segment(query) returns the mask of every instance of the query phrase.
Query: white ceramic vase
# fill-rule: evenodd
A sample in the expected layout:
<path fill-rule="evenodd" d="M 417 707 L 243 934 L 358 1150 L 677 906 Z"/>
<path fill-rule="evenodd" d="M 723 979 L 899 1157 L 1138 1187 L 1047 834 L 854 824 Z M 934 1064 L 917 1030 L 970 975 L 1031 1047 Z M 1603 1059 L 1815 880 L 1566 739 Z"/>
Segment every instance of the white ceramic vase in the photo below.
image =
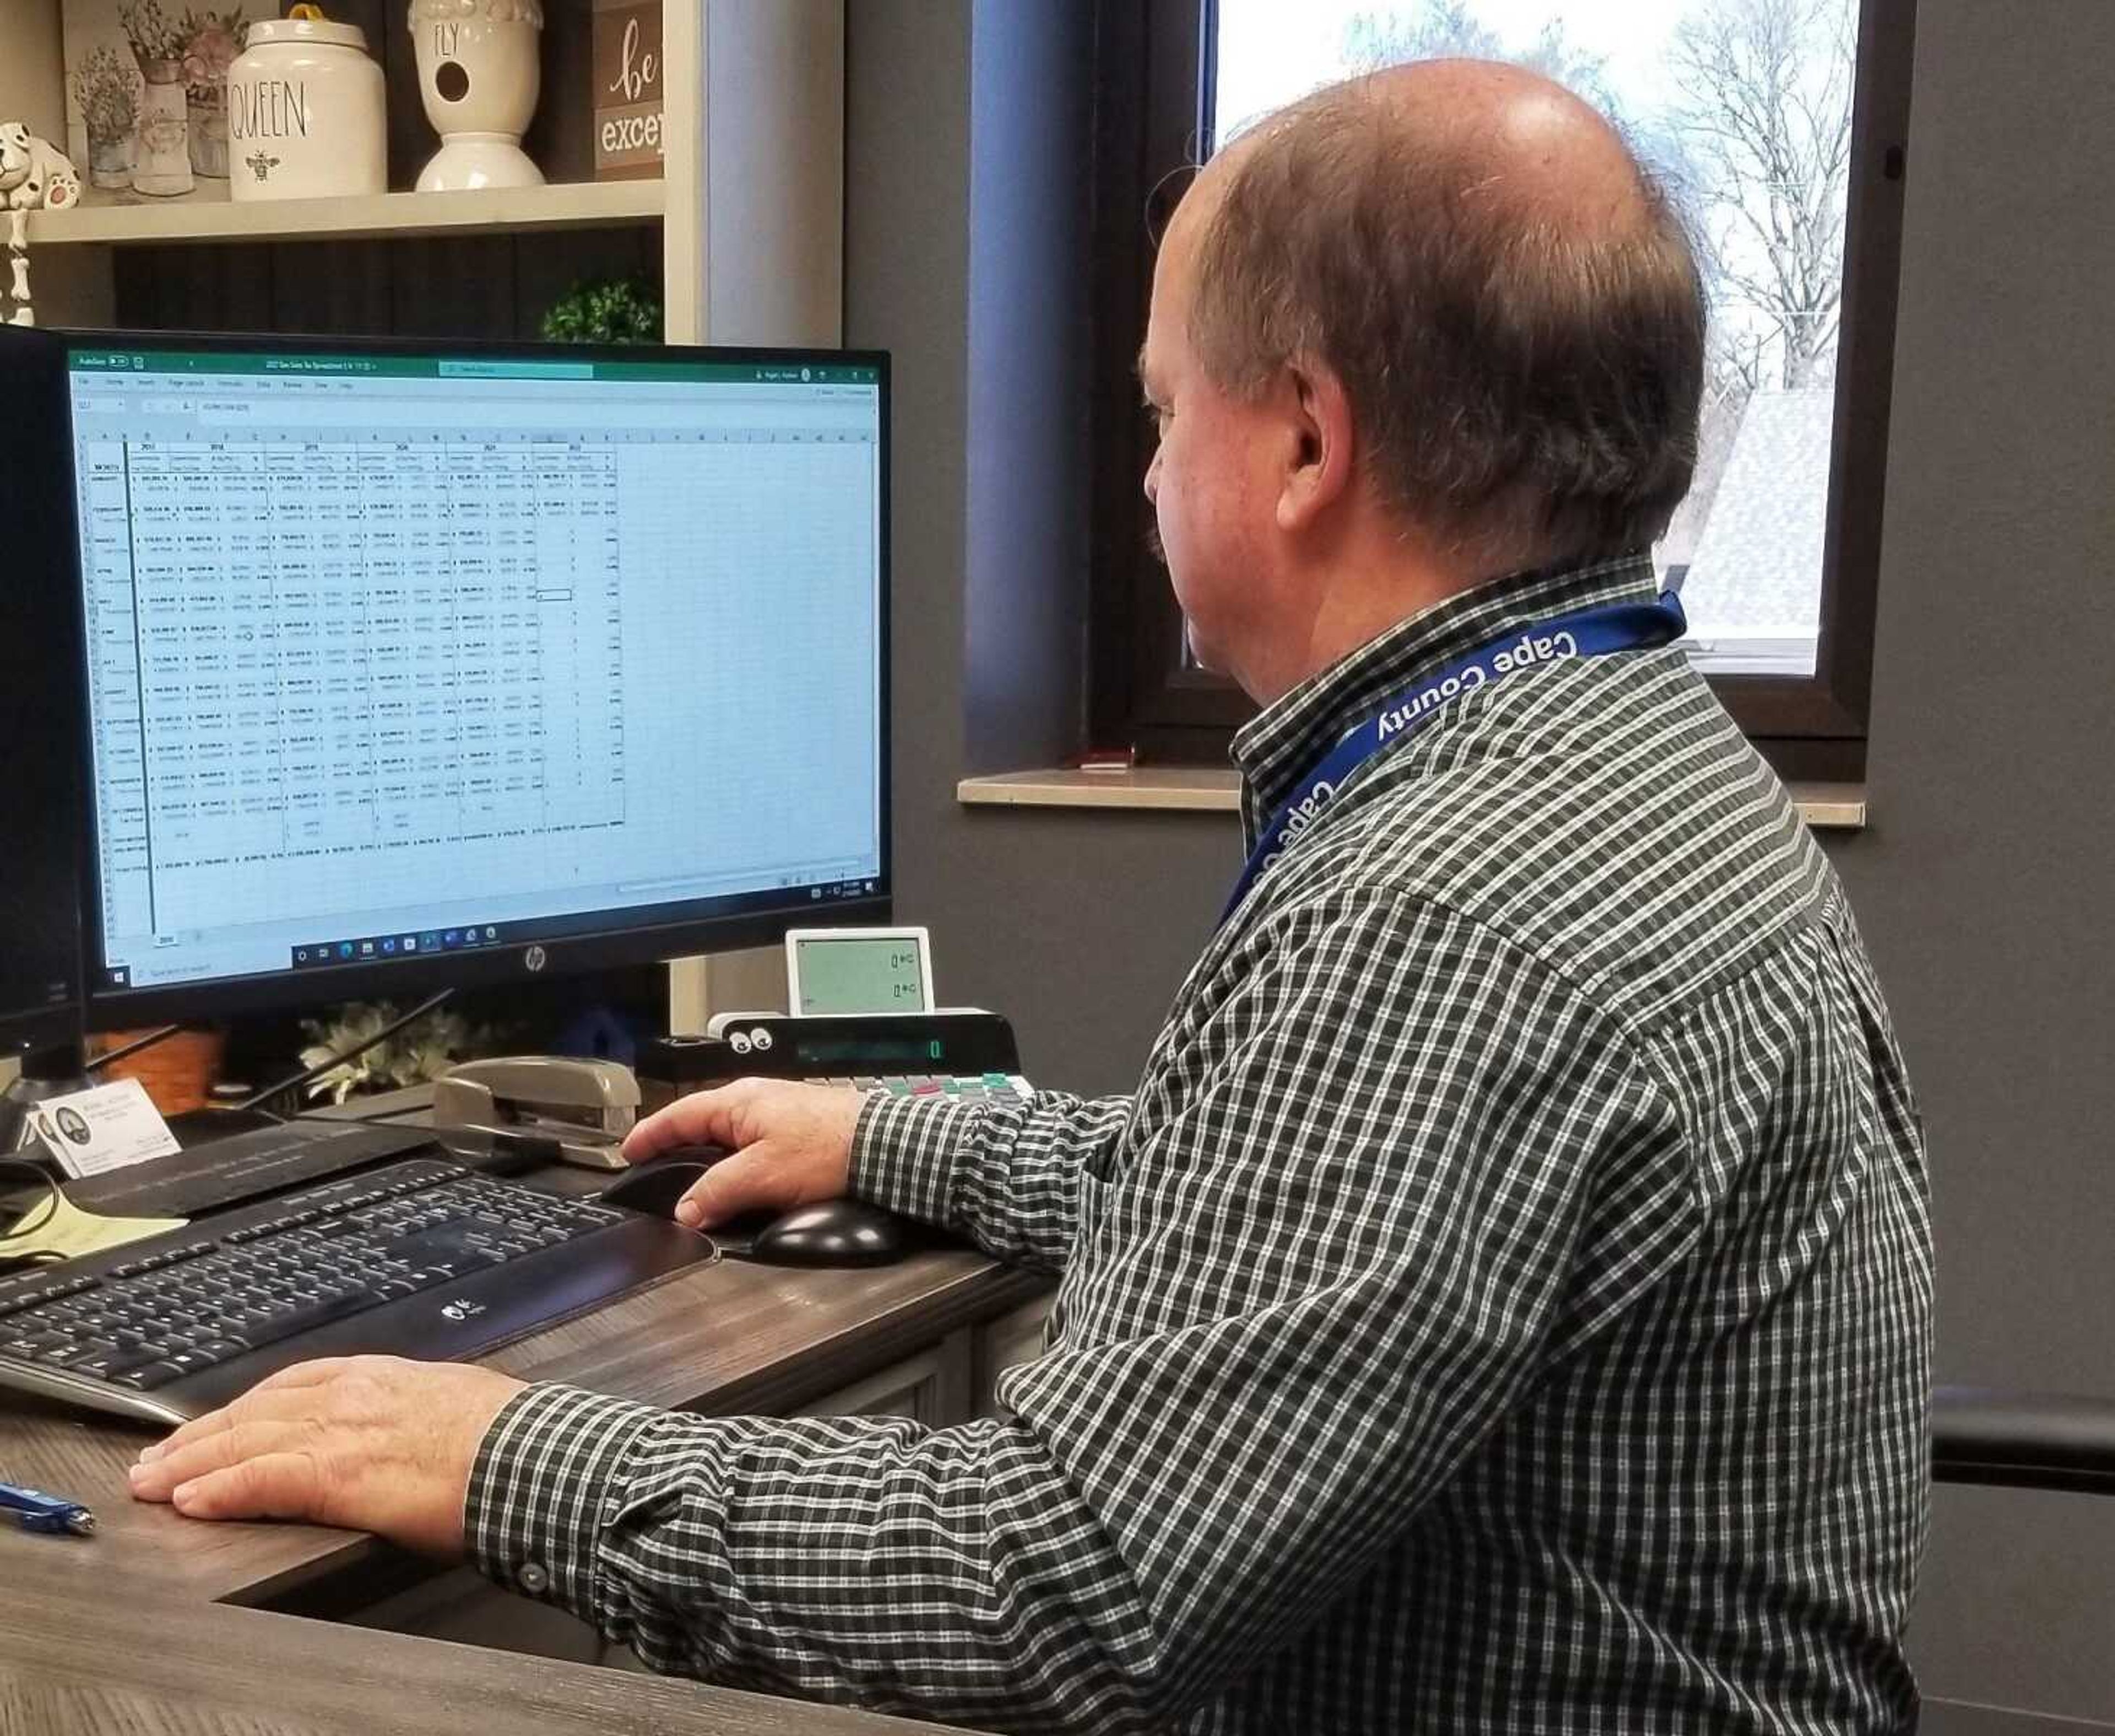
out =
<path fill-rule="evenodd" d="M 190 193 L 195 186 L 190 158 L 186 87 L 181 61 L 151 60 L 142 64 L 143 84 L 140 98 L 138 137 L 131 184 L 137 192 L 158 196 L 176 196 Z"/>
<path fill-rule="evenodd" d="M 521 148 L 520 140 L 534 114 L 540 88 L 539 39 L 543 20 L 539 0 L 411 0 L 410 21 L 424 111 L 442 140 L 441 149 L 424 168 L 415 183 L 420 191 L 541 186 L 545 177 Z"/>

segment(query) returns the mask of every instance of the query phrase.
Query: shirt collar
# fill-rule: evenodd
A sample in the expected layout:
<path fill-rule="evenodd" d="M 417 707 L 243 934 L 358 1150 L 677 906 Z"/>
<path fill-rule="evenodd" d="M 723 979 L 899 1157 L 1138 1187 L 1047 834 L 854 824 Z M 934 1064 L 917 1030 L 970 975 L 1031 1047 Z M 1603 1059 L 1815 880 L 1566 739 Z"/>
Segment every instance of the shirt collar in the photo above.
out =
<path fill-rule="evenodd" d="M 1281 696 L 1239 730 L 1233 738 L 1231 758 L 1243 778 L 1243 822 L 1250 843 L 1290 794 L 1293 784 L 1342 737 L 1397 693 L 1484 644 L 1544 619 L 1608 604 L 1649 599 L 1657 591 L 1649 554 L 1639 553 L 1594 563 L 1511 575 L 1478 585 L 1396 624 Z"/>

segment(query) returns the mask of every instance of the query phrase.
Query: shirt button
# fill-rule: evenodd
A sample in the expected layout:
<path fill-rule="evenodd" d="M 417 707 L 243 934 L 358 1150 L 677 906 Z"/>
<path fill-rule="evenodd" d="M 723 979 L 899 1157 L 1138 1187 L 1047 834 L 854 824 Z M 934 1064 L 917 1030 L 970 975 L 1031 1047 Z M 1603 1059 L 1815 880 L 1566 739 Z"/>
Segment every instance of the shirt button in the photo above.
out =
<path fill-rule="evenodd" d="M 538 1564 L 532 1562 L 523 1566 L 516 1576 L 521 1591 L 531 1596 L 541 1596 L 549 1588 L 550 1577 L 546 1568 Z"/>

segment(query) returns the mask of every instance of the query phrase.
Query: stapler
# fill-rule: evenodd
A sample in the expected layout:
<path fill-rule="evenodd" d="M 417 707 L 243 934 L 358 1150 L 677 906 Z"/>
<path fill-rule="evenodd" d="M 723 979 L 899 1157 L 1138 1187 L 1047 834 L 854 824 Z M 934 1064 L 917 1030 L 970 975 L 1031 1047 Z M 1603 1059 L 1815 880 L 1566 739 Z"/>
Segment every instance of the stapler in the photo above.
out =
<path fill-rule="evenodd" d="M 475 1060 L 456 1065 L 435 1082 L 433 1110 L 439 1127 L 519 1132 L 555 1141 L 562 1161 L 598 1170 L 617 1171 L 628 1168 L 619 1148 L 638 1118 L 640 1091 L 631 1068 L 606 1059 L 540 1056 L 516 1056 Z"/>

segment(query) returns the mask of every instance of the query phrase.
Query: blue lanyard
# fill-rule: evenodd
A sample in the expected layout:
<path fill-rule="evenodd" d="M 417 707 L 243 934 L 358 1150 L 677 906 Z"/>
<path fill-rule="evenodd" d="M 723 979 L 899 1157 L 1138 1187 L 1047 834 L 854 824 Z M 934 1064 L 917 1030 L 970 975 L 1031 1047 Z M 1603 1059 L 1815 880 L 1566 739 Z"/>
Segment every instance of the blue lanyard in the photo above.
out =
<path fill-rule="evenodd" d="M 1351 774 L 1381 749 L 1421 729 L 1449 702 L 1522 670 L 1567 660 L 1663 645 L 1681 637 L 1688 627 L 1677 595 L 1669 590 L 1651 604 L 1617 604 L 1558 617 L 1504 635 L 1435 673 L 1383 705 L 1375 714 L 1350 731 L 1301 783 L 1262 833 L 1233 889 L 1220 920 L 1223 924 L 1233 914 L 1261 873 L 1314 824 Z"/>

